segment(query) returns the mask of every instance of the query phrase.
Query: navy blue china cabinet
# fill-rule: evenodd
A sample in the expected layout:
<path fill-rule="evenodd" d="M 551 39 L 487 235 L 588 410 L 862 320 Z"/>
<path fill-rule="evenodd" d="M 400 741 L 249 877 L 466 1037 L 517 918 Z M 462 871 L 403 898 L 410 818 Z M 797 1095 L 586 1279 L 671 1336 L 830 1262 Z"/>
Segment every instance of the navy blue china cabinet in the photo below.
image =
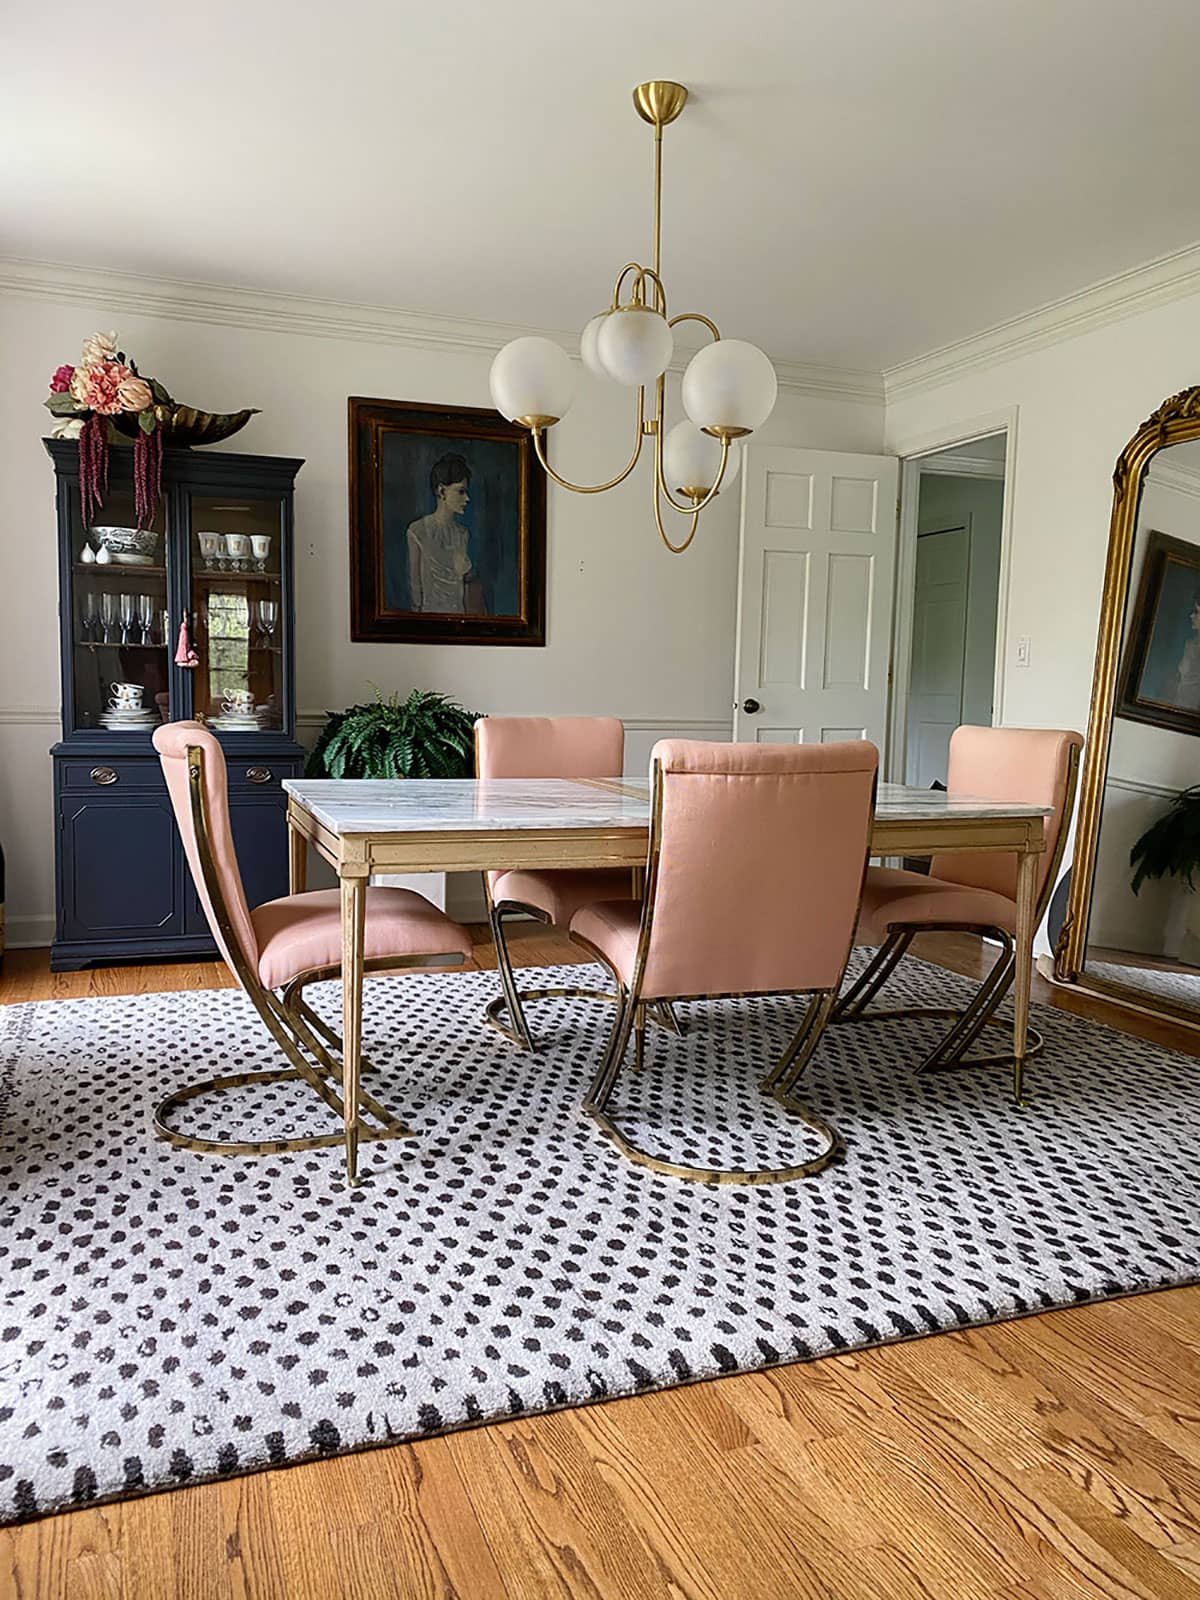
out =
<path fill-rule="evenodd" d="M 286 802 L 281 780 L 301 773 L 304 752 L 295 739 L 293 563 L 293 490 L 301 460 L 171 448 L 164 452 L 162 497 L 150 530 L 135 529 L 132 448 L 112 447 L 104 509 L 86 527 L 81 516 L 77 443 L 45 440 L 56 476 L 59 551 L 63 735 L 52 749 L 56 840 L 56 932 L 50 963 L 55 971 L 123 961 L 206 955 L 215 949 L 189 873 L 151 737 L 159 722 L 197 717 L 222 741 L 228 763 L 232 828 L 250 906 L 288 893 Z M 195 665 L 176 664 L 181 624 L 186 620 Z"/>

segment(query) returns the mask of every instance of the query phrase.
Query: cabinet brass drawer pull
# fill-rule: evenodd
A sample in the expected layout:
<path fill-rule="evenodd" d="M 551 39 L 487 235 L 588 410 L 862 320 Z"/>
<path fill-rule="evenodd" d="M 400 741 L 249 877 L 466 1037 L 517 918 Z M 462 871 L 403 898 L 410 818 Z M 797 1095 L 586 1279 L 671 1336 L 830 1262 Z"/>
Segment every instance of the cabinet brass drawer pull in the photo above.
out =
<path fill-rule="evenodd" d="M 109 786 L 119 781 L 119 773 L 110 766 L 98 766 L 90 770 L 90 777 L 93 783 L 102 786 Z"/>
<path fill-rule="evenodd" d="M 248 781 L 260 785 L 270 783 L 274 777 L 270 768 L 258 766 L 247 768 L 245 775 Z"/>

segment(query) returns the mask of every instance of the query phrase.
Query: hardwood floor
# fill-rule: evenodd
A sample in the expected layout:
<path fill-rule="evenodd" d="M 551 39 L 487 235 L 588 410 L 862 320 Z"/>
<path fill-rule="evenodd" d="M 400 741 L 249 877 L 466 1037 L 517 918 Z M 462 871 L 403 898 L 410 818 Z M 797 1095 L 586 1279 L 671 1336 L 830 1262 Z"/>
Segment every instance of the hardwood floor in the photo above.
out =
<path fill-rule="evenodd" d="M 155 1600 L 169 1596 L 219 1600 L 391 1600 L 577 1600 L 860 1600 L 1042 1600 L 1200 1597 L 1200 1287 L 1097 1305 L 488 1428 L 76 1512 L 0 1532 L 0 1596 L 5 1600 Z M 44 953 L 13 952 L 6 961 L 0 992 L 3 1002 L 226 985 L 224 968 L 206 963 L 49 975 Z M 1137 1023 L 1095 999 L 1070 997 L 1067 1007 L 1188 1050 L 1189 1037 L 1165 1023 Z M 977 941 L 939 936 L 916 950 L 960 972 L 980 970 Z M 571 947 L 532 928 L 519 949 L 527 963 L 572 959 Z M 1034 999 L 1059 998 L 1037 979 Z"/>

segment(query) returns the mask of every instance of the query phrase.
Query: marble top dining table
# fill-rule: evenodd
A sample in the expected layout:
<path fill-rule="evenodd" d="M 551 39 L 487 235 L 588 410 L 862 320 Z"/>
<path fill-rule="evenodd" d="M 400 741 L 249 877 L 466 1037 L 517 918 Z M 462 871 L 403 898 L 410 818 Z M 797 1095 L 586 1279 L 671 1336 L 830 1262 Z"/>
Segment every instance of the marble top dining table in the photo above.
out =
<path fill-rule="evenodd" d="M 592 866 L 637 865 L 645 862 L 650 816 L 650 783 L 644 778 L 617 779 L 285 780 L 291 821 L 335 867 L 355 853 L 350 841 L 372 841 L 373 870 L 404 871 L 473 870 L 522 866 Z M 1045 807 L 993 801 L 958 793 L 880 783 L 871 846 L 875 856 L 932 854 L 961 849 L 1039 850 Z"/>
<path fill-rule="evenodd" d="M 643 778 L 614 779 L 287 780 L 291 892 L 304 892 L 310 845 L 337 872 L 341 888 L 344 1104 L 347 1109 L 347 1149 L 356 1149 L 361 1040 L 366 888 L 370 875 L 499 869 L 642 868 L 646 863 L 650 829 L 651 787 Z M 1044 807 L 991 801 L 967 795 L 883 783 L 879 787 L 870 848 L 873 857 L 921 856 L 969 850 L 1010 851 L 1017 857 L 1014 1001 L 1014 1055 L 1018 1085 L 1025 1058 L 1040 854 L 1044 853 Z"/>

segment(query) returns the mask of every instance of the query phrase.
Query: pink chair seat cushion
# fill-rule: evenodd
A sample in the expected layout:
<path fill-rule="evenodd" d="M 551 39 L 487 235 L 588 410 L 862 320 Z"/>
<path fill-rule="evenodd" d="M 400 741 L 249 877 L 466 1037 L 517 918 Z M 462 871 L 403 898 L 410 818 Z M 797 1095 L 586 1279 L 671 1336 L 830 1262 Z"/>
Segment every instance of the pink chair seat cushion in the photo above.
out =
<path fill-rule="evenodd" d="M 330 889 L 289 896 L 260 905 L 250 913 L 257 941 L 259 977 L 266 987 L 279 988 L 304 971 L 341 964 L 342 948 L 339 890 Z M 403 888 L 369 887 L 366 894 L 365 959 L 458 953 L 469 959 L 472 949 L 467 930 L 451 920 L 420 894 Z"/>
<path fill-rule="evenodd" d="M 598 949 L 627 987 L 632 981 L 637 951 L 641 916 L 640 902 L 628 899 L 587 904 L 574 915 L 570 922 L 570 933 Z"/>
<path fill-rule="evenodd" d="M 914 927 L 948 924 L 996 927 L 1011 933 L 1015 932 L 1016 903 L 1000 893 L 944 881 L 934 877 L 897 869 L 870 867 L 864 885 L 856 942 L 877 945 L 883 943 L 890 928 L 899 926 Z"/>
<path fill-rule="evenodd" d="M 491 889 L 495 902 L 512 902 L 540 909 L 556 926 L 567 926 L 577 909 L 593 901 L 628 899 L 633 895 L 632 872 L 627 869 L 557 870 L 544 871 L 510 871 L 491 874 Z"/>

